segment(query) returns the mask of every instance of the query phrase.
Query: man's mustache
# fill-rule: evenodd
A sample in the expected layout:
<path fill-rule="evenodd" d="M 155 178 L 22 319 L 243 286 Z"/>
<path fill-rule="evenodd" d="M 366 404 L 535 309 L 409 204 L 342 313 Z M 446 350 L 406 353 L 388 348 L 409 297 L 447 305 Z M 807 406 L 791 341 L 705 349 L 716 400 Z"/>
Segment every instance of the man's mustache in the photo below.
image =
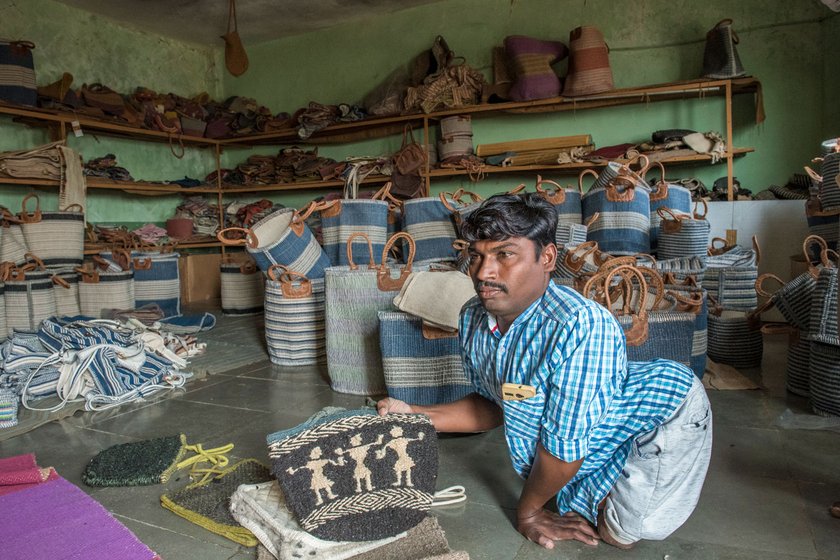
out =
<path fill-rule="evenodd" d="M 476 286 L 477 291 L 483 288 L 491 288 L 500 290 L 504 293 L 508 293 L 508 289 L 506 285 L 499 283 L 492 282 L 488 281 L 479 281 Z"/>

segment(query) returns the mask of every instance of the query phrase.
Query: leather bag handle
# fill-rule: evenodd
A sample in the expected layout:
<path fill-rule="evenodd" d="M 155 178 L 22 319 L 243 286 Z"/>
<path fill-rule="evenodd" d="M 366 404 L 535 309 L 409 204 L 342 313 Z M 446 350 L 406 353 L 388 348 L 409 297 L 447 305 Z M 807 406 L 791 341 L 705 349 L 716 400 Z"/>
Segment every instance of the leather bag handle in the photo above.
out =
<path fill-rule="evenodd" d="M 399 291 L 412 272 L 412 267 L 416 251 L 416 244 L 413 236 L 405 232 L 398 232 L 389 239 L 383 248 L 382 259 L 378 269 L 377 284 L 380 291 Z M 409 248 L 408 255 L 398 278 L 393 278 L 387 264 L 387 256 L 392 247 L 398 239 L 405 239 Z"/>

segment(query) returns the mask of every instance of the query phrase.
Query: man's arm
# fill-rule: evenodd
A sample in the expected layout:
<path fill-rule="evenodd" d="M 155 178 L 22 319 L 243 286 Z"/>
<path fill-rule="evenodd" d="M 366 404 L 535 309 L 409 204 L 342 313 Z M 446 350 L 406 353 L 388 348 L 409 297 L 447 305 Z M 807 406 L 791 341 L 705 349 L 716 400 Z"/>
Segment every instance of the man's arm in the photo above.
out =
<path fill-rule="evenodd" d="M 597 533 L 585 518 L 573 513 L 561 516 L 544 509 L 544 505 L 558 493 L 577 473 L 584 459 L 580 459 L 570 463 L 554 457 L 539 443 L 532 468 L 523 488 L 517 509 L 517 530 L 530 540 L 549 549 L 553 548 L 555 540 L 565 540 L 574 539 L 594 546 L 598 539 Z"/>
<path fill-rule="evenodd" d="M 503 416 L 501 409 L 494 403 L 474 393 L 451 403 L 436 405 L 410 405 L 398 399 L 386 398 L 378 401 L 377 406 L 378 414 L 383 415 L 390 413 L 418 413 L 428 415 L 437 432 L 454 432 L 467 433 L 488 431 L 502 424 Z"/>

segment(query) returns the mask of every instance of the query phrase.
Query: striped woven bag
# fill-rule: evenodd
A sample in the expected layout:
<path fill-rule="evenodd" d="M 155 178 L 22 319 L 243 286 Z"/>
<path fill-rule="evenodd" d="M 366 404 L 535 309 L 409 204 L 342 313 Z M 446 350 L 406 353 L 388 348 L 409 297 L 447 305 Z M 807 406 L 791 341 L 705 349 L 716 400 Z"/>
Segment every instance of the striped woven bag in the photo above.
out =
<path fill-rule="evenodd" d="M 688 189 L 678 184 L 670 183 L 665 179 L 665 168 L 661 162 L 654 162 L 648 169 L 644 170 L 645 174 L 651 168 L 655 166 L 660 169 L 661 175 L 658 181 L 652 185 L 650 196 L 650 240 L 651 252 L 662 258 L 669 258 L 658 254 L 659 233 L 661 217 L 658 212 L 659 208 L 666 207 L 679 214 L 690 214 L 692 206 L 691 193 Z M 705 255 L 706 246 L 704 245 L 702 254 Z M 675 255 L 679 257 L 688 255 Z"/>
<path fill-rule="evenodd" d="M 809 394 L 811 406 L 815 413 L 825 416 L 840 416 L 840 346 L 813 341 L 811 344 L 810 361 Z"/>
<path fill-rule="evenodd" d="M 605 306 L 613 313 L 625 332 L 628 360 L 645 362 L 657 359 L 667 359 L 690 366 L 696 313 L 680 311 L 675 296 L 666 295 L 663 279 L 655 270 L 631 265 L 607 263 L 585 283 L 582 293 Z M 623 263 L 624 259 L 615 259 L 615 263 Z"/>
<path fill-rule="evenodd" d="M 71 268 L 57 271 L 52 278 L 54 285 L 54 289 L 56 305 L 56 316 L 76 316 L 80 314 L 79 288 L 80 276 L 76 270 Z"/>
<path fill-rule="evenodd" d="M 710 224 L 705 218 L 707 206 L 703 200 L 704 211 L 702 215 L 697 213 L 687 214 L 661 205 L 656 212 L 660 219 L 659 228 L 657 257 L 665 259 L 692 257 L 706 258 L 710 233 Z"/>
<path fill-rule="evenodd" d="M 763 351 L 763 340 L 755 311 L 733 310 L 725 310 L 714 300 L 709 295 L 708 336 L 708 357 L 716 362 L 729 365 L 739 369 L 746 368 L 756 368 L 761 366 Z"/>
<path fill-rule="evenodd" d="M 438 197 L 426 197 L 403 201 L 403 230 L 414 238 L 416 245 L 416 258 L 418 263 L 440 260 L 455 259 L 457 255 L 452 243 L 456 240 L 457 235 L 452 212 Z"/>
<path fill-rule="evenodd" d="M 722 252 L 714 249 L 710 250 L 712 254 L 706 258 L 706 270 L 704 274 L 703 286 L 708 292 L 724 309 L 748 311 L 755 309 L 758 305 L 755 287 L 761 255 L 757 239 L 753 235 L 753 250 L 738 246 L 727 248 Z"/>
<path fill-rule="evenodd" d="M 29 250 L 18 219 L 10 213 L 7 209 L 0 207 L 3 214 L 2 222 L 2 228 L 0 228 L 0 262 L 7 263 L 11 263 L 15 265 L 22 265 L 26 263 L 26 254 Z"/>
<path fill-rule="evenodd" d="M 159 251 L 132 251 L 131 256 L 134 273 L 134 284 L 135 296 L 134 309 L 150 304 L 156 304 L 163 310 L 164 318 L 181 315 L 179 260 L 179 254 L 171 251 L 171 246 Z"/>
<path fill-rule="evenodd" d="M 289 208 L 284 208 L 270 214 L 249 228 L 227 228 L 218 232 L 217 239 L 225 245 L 234 246 L 244 245 L 261 270 L 265 273 L 272 264 L 281 264 L 306 275 L 309 279 L 322 278 L 325 270 L 331 264 L 329 259 L 305 222 L 308 217 L 320 208 L 319 203 L 313 202 L 300 211 Z M 232 231 L 244 232 L 244 239 L 229 239 L 226 235 Z"/>
<path fill-rule="evenodd" d="M 617 168 L 612 161 L 602 171 L 592 188 L 582 198 L 582 215 L 584 222 L 588 223 L 593 216 L 598 215 L 588 226 L 587 240 L 596 241 L 602 250 L 614 255 L 630 255 L 650 252 L 650 211 L 649 188 L 643 179 L 630 170 L 628 166 L 619 164 Z M 603 188 L 595 186 L 604 182 L 604 176 L 614 176 L 607 180 Z M 593 170 L 584 170 L 581 175 L 594 174 Z"/>
<path fill-rule="evenodd" d="M 789 345 L 788 352 L 788 357 L 786 369 L 786 390 L 793 394 L 804 397 L 810 397 L 810 369 L 811 349 L 812 343 L 808 340 L 797 336 L 797 340 Z"/>
<path fill-rule="evenodd" d="M 273 265 L 268 272 L 268 278 L 265 283 L 265 329 L 266 341 L 271 362 L 278 365 L 291 366 L 322 364 L 326 362 L 325 317 L 325 279 L 310 280 L 303 275 L 287 269 L 281 265 Z"/>
<path fill-rule="evenodd" d="M 378 311 L 396 311 L 393 300 L 411 272 L 415 253 L 414 239 L 404 231 L 391 237 L 383 249 L 380 264 L 362 268 L 353 261 L 352 242 L 357 237 L 365 238 L 364 234 L 354 234 L 348 241 L 348 266 L 327 268 L 325 280 L 326 322 L 326 341 L 327 363 L 331 387 L 338 392 L 353 394 L 370 395 L 383 394 L 387 391 L 381 357 L 378 329 Z M 401 267 L 396 278 L 387 264 L 387 255 L 393 245 L 400 240 L 406 241 L 409 249 L 406 264 Z M 369 244 L 368 249 L 372 260 L 373 249 Z"/>
<path fill-rule="evenodd" d="M 480 206 L 483 201 L 481 196 L 471 191 L 467 191 L 460 188 L 453 193 L 443 192 L 439 193 L 439 199 L 446 208 L 451 212 L 457 231 L 460 235 L 461 224 L 466 217 Z"/>
<path fill-rule="evenodd" d="M 578 182 L 578 189 L 568 188 L 564 188 L 559 184 L 553 181 L 544 179 L 538 174 L 536 182 L 536 190 L 544 199 L 553 204 L 557 213 L 558 227 L 562 224 L 582 224 L 583 222 L 581 201 L 582 197 L 582 190 L 581 175 Z M 551 186 L 548 190 L 542 186 L 547 184 Z"/>
<path fill-rule="evenodd" d="M 558 246 L 558 253 L 552 278 L 556 280 L 575 280 L 596 273 L 603 264 L 612 258 L 609 254 L 601 251 L 596 241 L 588 241 L 577 245 Z"/>
<path fill-rule="evenodd" d="M 23 267 L 8 268 L 5 280 L 4 296 L 6 332 L 8 336 L 12 336 L 15 329 L 26 331 L 35 331 L 43 320 L 56 315 L 56 307 L 54 287 L 52 277 L 54 273 L 44 270 L 36 270 L 34 265 L 30 264 Z"/>
<path fill-rule="evenodd" d="M 695 317 L 691 351 L 691 361 L 690 365 L 696 376 L 701 379 L 705 374 L 708 342 L 708 304 L 706 291 L 698 285 L 697 281 L 693 276 L 681 281 L 677 280 L 673 273 L 667 273 L 663 275 L 666 291 L 676 298 L 678 311 L 693 313 Z"/>
<path fill-rule="evenodd" d="M 97 269 L 90 264 L 75 270 L 80 274 L 79 294 L 80 310 L 82 315 L 95 318 L 101 318 L 105 310 L 125 310 L 134 308 L 134 270 L 108 270 L 107 266 L 94 257 L 94 261 L 101 269 Z"/>
<path fill-rule="evenodd" d="M 83 260 L 83 255 L 85 231 L 85 218 L 81 206 L 77 204 L 72 205 L 61 211 L 42 211 L 40 207 L 40 200 L 36 194 L 29 194 L 22 200 L 22 209 L 20 214 L 21 228 L 28 249 L 39 256 L 48 268 L 62 268 L 80 266 Z M 36 202 L 35 212 L 29 213 L 27 209 L 27 201 L 34 198 Z"/>
<path fill-rule="evenodd" d="M 457 332 L 452 333 L 424 325 L 421 318 L 402 312 L 380 311 L 378 315 L 379 323 L 379 336 L 385 383 L 389 396 L 418 405 L 427 405 L 448 403 L 464 397 L 473 392 L 472 386 L 466 378 L 461 358 Z"/>
<path fill-rule="evenodd" d="M 812 300 L 808 334 L 809 340 L 825 345 L 840 346 L 840 339 L 837 322 L 838 310 L 838 269 L 834 267 L 825 267 L 820 269 L 817 277 Z"/>
<path fill-rule="evenodd" d="M 322 228 L 323 249 L 333 266 L 348 266 L 345 247 L 349 238 L 353 233 L 362 232 L 370 239 L 375 255 L 380 253 L 387 239 L 390 209 L 391 204 L 400 203 L 390 196 L 391 182 L 387 183 L 369 199 L 361 198 L 334 200 L 318 204 Z M 366 261 L 367 255 L 360 254 L 358 264 L 370 264 Z"/>
<path fill-rule="evenodd" d="M 265 280 L 264 276 L 251 259 L 243 261 L 235 261 L 226 253 L 225 258 L 220 264 L 221 307 L 223 315 L 234 316 L 257 315 L 262 313 L 264 308 L 264 286 Z"/>

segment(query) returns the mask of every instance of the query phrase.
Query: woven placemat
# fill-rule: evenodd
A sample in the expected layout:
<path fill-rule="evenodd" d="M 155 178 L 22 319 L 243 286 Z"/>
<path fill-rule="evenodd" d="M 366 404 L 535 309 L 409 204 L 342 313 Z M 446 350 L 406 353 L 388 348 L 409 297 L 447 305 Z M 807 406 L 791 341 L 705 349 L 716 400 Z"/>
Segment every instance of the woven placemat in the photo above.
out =
<path fill-rule="evenodd" d="M 257 545 L 258 541 L 252 532 L 240 525 L 232 515 L 230 509 L 231 497 L 240 485 L 249 485 L 268 481 L 272 478 L 268 467 L 254 459 L 245 459 L 227 468 L 220 470 L 216 476 L 191 484 L 183 489 L 161 496 L 161 505 L 176 514 L 214 533 L 218 534 L 242 545 L 252 547 Z"/>
<path fill-rule="evenodd" d="M 432 503 L 438 466 L 437 434 L 427 416 L 416 414 L 391 414 L 381 417 L 373 410 L 361 409 L 335 413 L 308 421 L 295 428 L 271 434 L 267 438 L 272 468 L 289 506 L 303 529 L 322 539 L 336 541 L 368 541 L 391 537 L 412 528 L 423 520 Z"/>
<path fill-rule="evenodd" d="M 166 482 L 175 471 L 178 463 L 186 453 L 186 435 L 177 435 L 111 446 L 94 456 L 83 471 L 82 479 L 87 486 L 102 487 L 118 486 L 116 487 L 151 485 Z"/>

